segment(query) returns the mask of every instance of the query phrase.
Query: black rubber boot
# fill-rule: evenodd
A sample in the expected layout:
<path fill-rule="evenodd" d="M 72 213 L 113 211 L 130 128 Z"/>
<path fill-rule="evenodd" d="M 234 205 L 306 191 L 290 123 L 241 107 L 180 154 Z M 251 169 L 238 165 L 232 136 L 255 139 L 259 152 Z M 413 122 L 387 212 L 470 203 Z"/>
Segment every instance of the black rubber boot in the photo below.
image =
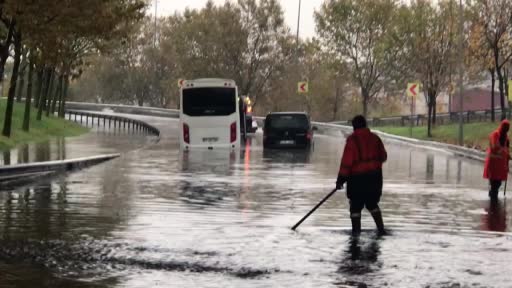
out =
<path fill-rule="evenodd" d="M 351 217 L 352 227 L 352 235 L 355 236 L 359 235 L 361 232 L 361 218 L 359 217 Z"/>
<path fill-rule="evenodd" d="M 498 198 L 499 189 L 498 191 L 496 191 L 490 190 L 489 192 L 489 196 L 491 199 L 492 200 L 497 200 Z"/>
<path fill-rule="evenodd" d="M 386 233 L 384 226 L 382 215 L 380 210 L 376 211 L 371 213 L 371 214 L 376 224 L 379 235 L 385 235 Z"/>

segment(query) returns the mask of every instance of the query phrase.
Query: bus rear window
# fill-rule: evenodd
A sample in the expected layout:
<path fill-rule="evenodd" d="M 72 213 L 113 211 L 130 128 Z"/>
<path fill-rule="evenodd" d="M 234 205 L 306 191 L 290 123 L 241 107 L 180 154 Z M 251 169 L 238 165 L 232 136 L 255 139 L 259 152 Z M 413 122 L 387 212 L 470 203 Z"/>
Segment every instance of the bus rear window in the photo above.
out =
<path fill-rule="evenodd" d="M 271 128 L 280 129 L 309 129 L 309 122 L 307 116 L 302 114 L 284 114 L 282 115 L 271 115 L 267 117 L 266 125 Z"/>
<path fill-rule="evenodd" d="M 225 116 L 230 115 L 236 112 L 236 95 L 235 88 L 211 88 L 205 87 L 203 88 L 189 88 L 183 90 L 183 113 L 189 116 Z"/>

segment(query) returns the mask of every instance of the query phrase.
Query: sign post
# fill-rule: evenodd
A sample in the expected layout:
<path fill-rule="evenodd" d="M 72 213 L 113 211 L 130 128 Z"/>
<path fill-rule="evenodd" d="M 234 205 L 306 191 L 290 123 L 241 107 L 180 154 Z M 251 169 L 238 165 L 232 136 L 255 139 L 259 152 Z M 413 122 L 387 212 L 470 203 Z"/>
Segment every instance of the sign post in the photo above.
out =
<path fill-rule="evenodd" d="M 410 125 L 410 137 L 412 138 L 413 123 L 414 119 L 415 110 L 416 98 L 419 93 L 419 86 L 421 86 L 417 83 L 408 83 L 406 92 L 408 97 L 411 99 L 411 106 Z"/>
<path fill-rule="evenodd" d="M 509 120 L 511 116 L 511 112 L 512 96 L 512 80 L 508 80 L 507 83 L 508 89 L 507 93 L 509 94 L 507 96 L 508 100 L 508 116 Z"/>

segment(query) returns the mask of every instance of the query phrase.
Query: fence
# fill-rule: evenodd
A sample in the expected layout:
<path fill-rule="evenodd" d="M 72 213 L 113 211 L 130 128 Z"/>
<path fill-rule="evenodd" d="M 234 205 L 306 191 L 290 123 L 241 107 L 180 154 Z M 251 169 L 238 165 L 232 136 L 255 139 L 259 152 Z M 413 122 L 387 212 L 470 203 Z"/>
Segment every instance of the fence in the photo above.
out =
<path fill-rule="evenodd" d="M 427 115 L 421 114 L 423 115 L 401 116 L 368 119 L 368 125 L 373 127 L 386 126 L 408 126 L 412 124 L 415 126 L 422 126 L 427 125 Z M 476 111 L 466 111 L 462 113 L 463 121 L 465 123 L 489 121 L 491 120 L 491 110 L 480 110 Z M 458 123 L 460 115 L 459 112 L 453 112 L 451 113 L 441 113 L 436 115 L 436 123 L 443 125 L 443 124 Z M 335 124 L 350 125 L 350 120 L 346 121 L 339 121 L 331 122 Z M 500 119 L 501 111 L 494 110 L 496 119 Z"/>
<path fill-rule="evenodd" d="M 107 128 L 122 131 L 120 130 L 127 131 L 132 130 L 133 132 L 137 132 L 145 134 L 151 134 L 156 136 L 160 136 L 160 132 L 157 128 L 142 121 L 120 116 L 89 112 L 72 110 L 66 110 L 67 117 L 70 121 L 74 121 L 88 127 L 90 123 L 92 127 L 103 127 Z"/>

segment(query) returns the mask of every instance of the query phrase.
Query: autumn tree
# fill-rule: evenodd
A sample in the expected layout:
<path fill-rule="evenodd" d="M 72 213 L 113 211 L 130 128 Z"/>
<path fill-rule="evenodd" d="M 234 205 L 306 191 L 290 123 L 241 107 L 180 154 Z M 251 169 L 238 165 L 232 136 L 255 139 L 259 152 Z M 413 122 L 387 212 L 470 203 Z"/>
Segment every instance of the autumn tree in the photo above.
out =
<path fill-rule="evenodd" d="M 473 23 L 477 32 L 481 34 L 481 46 L 484 51 L 489 50 L 493 59 L 494 69 L 498 80 L 498 84 L 500 95 L 500 102 L 502 113 L 502 117 L 506 117 L 505 100 L 505 88 L 507 79 L 504 74 L 504 67 L 511 61 L 512 55 L 512 0 L 477 0 L 474 6 L 474 10 L 478 14 Z"/>
<path fill-rule="evenodd" d="M 403 48 L 408 51 L 408 57 L 402 58 L 409 72 L 410 82 L 416 79 L 421 81 L 428 109 L 427 133 L 428 137 L 432 137 L 432 124 L 434 124 L 434 115 L 437 103 L 437 97 L 442 90 L 448 87 L 449 81 L 450 66 L 454 55 L 456 28 L 451 18 L 456 16 L 450 6 L 451 1 L 441 1 L 436 4 L 425 0 L 418 0 L 412 2 L 410 6 L 406 8 L 406 13 L 401 15 L 407 19 L 401 25 L 402 29 L 397 31 L 401 34 L 408 35 L 407 39 Z"/>
<path fill-rule="evenodd" d="M 361 95 L 364 115 L 368 115 L 368 105 L 383 88 L 386 84 L 387 78 L 395 68 L 394 64 L 399 51 L 400 43 L 396 43 L 392 46 L 388 45 L 397 6 L 394 0 L 328 0 L 321 6 L 320 11 L 315 13 L 318 34 L 326 49 L 341 62 L 345 61 L 355 83 L 359 86 Z"/>
<path fill-rule="evenodd" d="M 144 0 L 97 0 L 72 2 L 64 2 L 56 0 L 33 1 L 29 0 L 6 0 L 0 3 L 2 19 L 9 25 L 7 40 L 12 37 L 15 41 L 15 70 L 19 67 L 18 61 L 21 56 L 22 34 L 25 43 L 31 54 L 29 57 L 34 61 L 40 60 L 39 65 L 44 67 L 47 72 L 46 83 L 45 92 L 39 99 L 38 119 L 41 119 L 42 109 L 46 109 L 47 115 L 56 107 L 57 96 L 49 97 L 48 93 L 52 91 L 50 85 L 55 74 L 63 81 L 68 81 L 73 74 L 79 75 L 84 64 L 84 58 L 90 54 L 108 50 L 112 43 L 120 42 L 130 29 L 133 23 L 142 17 L 145 4 Z M 10 136 L 14 90 L 8 98 L 4 124 L 3 135 Z M 5 49 L 9 49 L 9 41 L 6 45 L 0 47 L 0 72 L 3 72 Z M 59 106 L 59 115 L 63 116 L 65 97 L 65 90 L 63 92 Z M 11 82 L 11 88 L 15 89 L 18 73 L 13 71 Z M 58 87 L 68 86 L 63 84 Z M 29 104 L 25 108 L 30 109 Z M 38 54 L 39 58 L 33 57 Z"/>

